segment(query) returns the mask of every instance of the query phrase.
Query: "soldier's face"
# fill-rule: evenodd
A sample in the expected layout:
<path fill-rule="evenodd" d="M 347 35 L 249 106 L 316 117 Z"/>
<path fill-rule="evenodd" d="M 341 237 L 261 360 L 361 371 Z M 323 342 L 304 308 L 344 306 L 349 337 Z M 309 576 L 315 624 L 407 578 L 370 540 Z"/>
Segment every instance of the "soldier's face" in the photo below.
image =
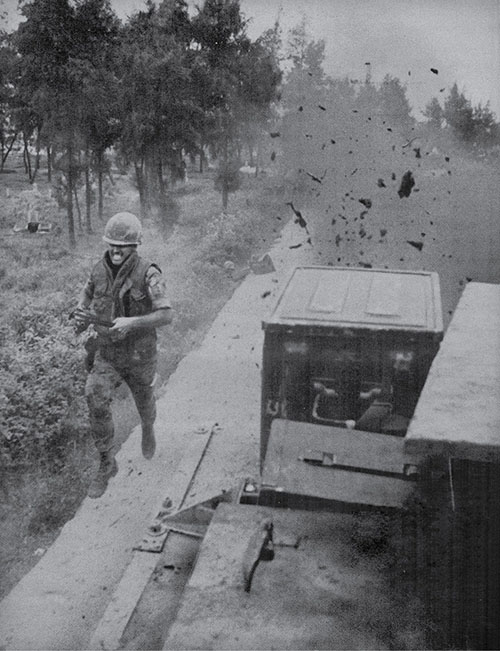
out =
<path fill-rule="evenodd" d="M 116 245 L 108 244 L 108 250 L 110 259 L 113 265 L 119 266 L 128 258 L 135 249 L 135 246 L 130 246 Z"/>

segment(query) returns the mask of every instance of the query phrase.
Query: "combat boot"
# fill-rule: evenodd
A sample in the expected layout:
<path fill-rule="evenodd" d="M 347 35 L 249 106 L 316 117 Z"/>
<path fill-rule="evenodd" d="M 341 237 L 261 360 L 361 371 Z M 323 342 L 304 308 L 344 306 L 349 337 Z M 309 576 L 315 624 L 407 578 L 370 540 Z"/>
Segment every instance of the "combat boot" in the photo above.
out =
<path fill-rule="evenodd" d="M 118 470 L 118 466 L 115 457 L 111 451 L 101 452 L 100 465 L 96 473 L 91 482 L 87 493 L 89 498 L 98 498 L 102 496 L 106 490 L 109 479 L 117 474 Z"/>
<path fill-rule="evenodd" d="M 146 424 L 142 423 L 142 452 L 143 456 L 147 459 L 151 459 L 155 454 L 156 444 L 153 424 Z"/>

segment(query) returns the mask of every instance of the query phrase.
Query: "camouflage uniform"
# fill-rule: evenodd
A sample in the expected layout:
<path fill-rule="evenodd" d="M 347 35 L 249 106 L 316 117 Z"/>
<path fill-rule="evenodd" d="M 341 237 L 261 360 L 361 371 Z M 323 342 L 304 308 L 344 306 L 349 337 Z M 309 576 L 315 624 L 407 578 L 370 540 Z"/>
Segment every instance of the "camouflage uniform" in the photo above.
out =
<path fill-rule="evenodd" d="M 121 339 L 113 339 L 105 327 L 95 326 L 97 333 L 97 350 L 93 365 L 88 375 L 85 392 L 89 409 L 89 416 L 96 447 L 100 453 L 109 452 L 113 445 L 114 430 L 111 408 L 113 390 L 124 380 L 129 386 L 143 425 L 152 425 L 156 417 L 154 386 L 157 358 L 155 327 L 137 330 Z M 166 295 L 160 268 L 143 259 L 135 251 L 127 258 L 114 277 L 112 264 L 107 253 L 94 267 L 84 289 L 84 304 L 92 307 L 99 318 L 112 321 L 114 318 L 145 315 L 157 310 L 171 307 Z"/>

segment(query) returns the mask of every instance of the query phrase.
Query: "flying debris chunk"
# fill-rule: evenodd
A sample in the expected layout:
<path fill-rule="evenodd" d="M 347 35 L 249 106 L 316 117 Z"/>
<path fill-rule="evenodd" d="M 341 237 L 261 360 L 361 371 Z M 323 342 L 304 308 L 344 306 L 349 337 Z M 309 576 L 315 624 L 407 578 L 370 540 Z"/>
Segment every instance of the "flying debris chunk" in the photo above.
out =
<path fill-rule="evenodd" d="M 450 157 L 449 156 L 445 156 L 445 161 L 448 162 L 450 161 Z"/>
<path fill-rule="evenodd" d="M 280 132 L 278 131 L 274 132 L 270 132 L 269 134 L 271 138 L 276 138 L 281 136 Z"/>
<path fill-rule="evenodd" d="M 383 237 L 387 234 L 387 229 L 383 228 L 385 229 L 380 229 L 380 236 Z"/>
<path fill-rule="evenodd" d="M 377 181 L 377 183 L 378 187 L 383 188 L 387 187 L 386 186 L 384 180 L 381 178 L 380 177 Z"/>
<path fill-rule="evenodd" d="M 318 109 L 319 108 L 324 111 L 326 111 L 326 108 L 324 106 L 320 105 L 318 105 Z"/>
<path fill-rule="evenodd" d="M 421 152 L 420 148 L 414 148 L 413 150 L 415 153 L 416 158 L 421 158 Z"/>
<path fill-rule="evenodd" d="M 409 197 L 413 188 L 415 184 L 415 180 L 411 171 L 409 170 L 403 175 L 398 193 L 399 197 L 401 198 L 405 197 Z"/>
<path fill-rule="evenodd" d="M 326 169 L 325 171 L 322 176 L 323 177 L 318 177 L 308 172 L 305 173 L 313 180 L 321 184 L 326 174 Z"/>
<path fill-rule="evenodd" d="M 286 205 L 290 206 L 296 217 L 295 223 L 297 223 L 298 224 L 308 232 L 307 225 L 307 223 L 303 217 L 300 211 L 295 208 L 292 202 L 287 202 Z"/>
<path fill-rule="evenodd" d="M 269 290 L 266 291 L 261 294 L 261 298 L 263 298 L 263 299 L 271 295 L 271 291 Z"/>
<path fill-rule="evenodd" d="M 413 241 L 407 240 L 407 243 L 414 247 L 415 248 L 420 251 L 422 251 L 423 247 L 423 242 L 417 241 Z"/>
<path fill-rule="evenodd" d="M 272 152 L 270 157 L 271 161 L 274 161 L 276 157 L 276 152 L 274 151 Z"/>
<path fill-rule="evenodd" d="M 302 245 L 302 243 L 300 243 L 295 245 L 291 245 L 290 244 L 289 249 L 296 249 L 301 247 Z"/>
<path fill-rule="evenodd" d="M 330 139 L 331 144 L 336 144 L 336 141 L 334 139 Z"/>
<path fill-rule="evenodd" d="M 391 175 L 391 179 L 394 180 L 396 180 L 396 174 L 393 172 Z"/>
<path fill-rule="evenodd" d="M 372 207 L 372 203 L 371 199 L 362 199 L 364 198 L 360 199 L 359 198 L 358 202 L 365 206 L 368 209 Z"/>
<path fill-rule="evenodd" d="M 438 73 L 438 69 L 434 68 L 430 68 L 430 70 L 433 74 L 437 75 Z"/>

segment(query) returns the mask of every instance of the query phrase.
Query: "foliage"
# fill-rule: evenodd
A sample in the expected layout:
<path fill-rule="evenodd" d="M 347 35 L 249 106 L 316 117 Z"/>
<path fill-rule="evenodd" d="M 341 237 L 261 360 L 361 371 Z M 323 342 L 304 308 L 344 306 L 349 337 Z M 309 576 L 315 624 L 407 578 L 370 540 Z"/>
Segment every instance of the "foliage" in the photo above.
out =
<path fill-rule="evenodd" d="M 233 162 L 240 158 L 241 144 L 244 140 L 253 154 L 253 147 L 259 131 L 269 118 L 271 105 L 276 96 L 281 76 L 272 39 L 267 38 L 252 43 L 246 33 L 246 22 L 241 14 L 238 0 L 207 0 L 193 20 L 193 37 L 200 47 L 197 57 L 199 71 L 203 70 L 206 76 L 203 86 L 207 94 L 203 103 L 206 119 L 202 123 L 202 142 L 211 144 L 214 151 L 221 158 L 219 176 L 223 207 L 227 208 L 228 194 L 234 186 Z"/>
<path fill-rule="evenodd" d="M 0 355 L 0 396 L 1 414 L 0 419 L 1 445 L 12 463 L 24 465 L 51 463 L 63 458 L 70 434 L 65 424 L 70 412 L 84 414 L 82 400 L 83 378 L 80 348 L 70 328 L 63 325 L 60 312 L 61 306 L 57 301 L 48 301 L 48 307 L 34 309 L 29 303 L 13 313 L 12 326 L 15 338 L 11 344 L 2 348 Z"/>
<path fill-rule="evenodd" d="M 469 141 L 473 138 L 474 132 L 473 109 L 469 100 L 465 97 L 464 93 L 459 93 L 456 82 L 451 89 L 449 94 L 444 103 L 443 116 L 447 124 L 458 137 L 465 141 Z"/>
<path fill-rule="evenodd" d="M 442 125 L 444 118 L 443 114 L 443 110 L 437 98 L 433 97 L 430 102 L 426 106 L 423 115 L 428 119 L 427 124 L 432 128 L 436 129 L 440 129 Z"/>
<path fill-rule="evenodd" d="M 500 126 L 496 121 L 495 116 L 490 109 L 489 104 L 473 106 L 470 100 L 466 98 L 464 92 L 460 92 L 456 83 L 450 88 L 449 95 L 445 98 L 443 108 L 435 97 L 428 103 L 423 114 L 427 119 L 427 125 L 437 132 L 449 133 L 459 142 L 477 147 L 483 150 L 500 144 Z"/>

